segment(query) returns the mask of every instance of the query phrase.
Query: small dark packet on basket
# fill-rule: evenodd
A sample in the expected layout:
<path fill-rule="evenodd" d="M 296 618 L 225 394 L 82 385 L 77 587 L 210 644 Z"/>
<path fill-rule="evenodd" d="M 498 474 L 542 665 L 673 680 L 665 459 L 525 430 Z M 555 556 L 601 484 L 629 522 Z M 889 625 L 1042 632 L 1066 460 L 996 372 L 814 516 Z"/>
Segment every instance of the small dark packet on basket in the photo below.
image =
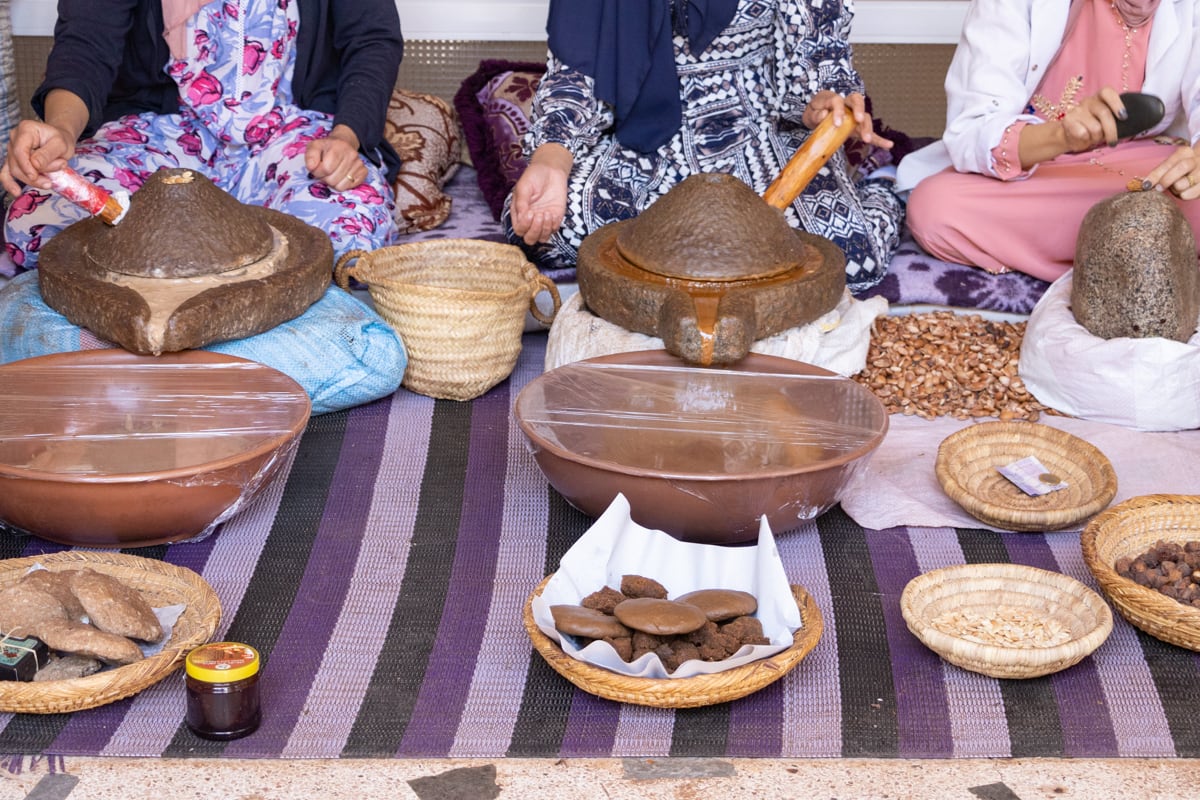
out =
<path fill-rule="evenodd" d="M 6 637 L 0 640 L 0 680 L 32 681 L 37 671 L 49 662 L 49 648 L 43 641 L 32 637 L 18 639 Z"/>

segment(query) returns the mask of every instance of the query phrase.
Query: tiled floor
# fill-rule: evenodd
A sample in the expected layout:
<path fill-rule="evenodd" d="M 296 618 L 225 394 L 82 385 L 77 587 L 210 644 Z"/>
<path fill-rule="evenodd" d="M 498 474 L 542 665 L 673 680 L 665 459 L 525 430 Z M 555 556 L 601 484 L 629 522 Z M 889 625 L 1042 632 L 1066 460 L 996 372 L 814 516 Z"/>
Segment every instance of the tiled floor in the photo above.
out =
<path fill-rule="evenodd" d="M 315 798 L 356 798 L 398 800 L 486 800 L 493 797 L 526 800 L 741 800 L 745 798 L 786 800 L 1183 800 L 1200 790 L 1200 764 L 1184 760 L 1071 760 L 1061 759 L 924 761 L 902 760 L 825 760 L 821 761 L 692 759 L 518 760 L 477 761 L 437 760 L 254 761 L 69 758 L 62 760 L 11 763 L 0 775 L 0 800 L 87 800 L 115 798 L 226 798 L 233 800 L 311 800 Z"/>

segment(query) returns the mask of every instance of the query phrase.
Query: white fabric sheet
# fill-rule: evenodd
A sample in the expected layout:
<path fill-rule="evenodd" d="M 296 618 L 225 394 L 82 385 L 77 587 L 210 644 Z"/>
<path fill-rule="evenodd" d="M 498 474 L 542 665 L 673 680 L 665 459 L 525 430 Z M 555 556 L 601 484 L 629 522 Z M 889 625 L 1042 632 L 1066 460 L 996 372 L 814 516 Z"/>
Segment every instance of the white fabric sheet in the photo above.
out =
<path fill-rule="evenodd" d="M 984 424 L 944 417 L 929 421 L 915 416 L 891 415 L 888 434 L 867 465 L 846 488 L 840 501 L 844 511 L 857 523 L 872 530 L 903 526 L 993 528 L 967 513 L 943 492 L 935 473 L 936 450 L 943 439 L 969 424 Z M 1137 496 L 1152 494 L 1200 494 L 1200 431 L 1172 432 L 1143 432 L 1098 422 L 1042 415 L 1040 422 L 1074 434 L 1096 446 L 1111 461 L 1119 482 L 1113 504 Z M 1081 530 L 1088 521 L 1084 520 L 1072 528 Z"/>

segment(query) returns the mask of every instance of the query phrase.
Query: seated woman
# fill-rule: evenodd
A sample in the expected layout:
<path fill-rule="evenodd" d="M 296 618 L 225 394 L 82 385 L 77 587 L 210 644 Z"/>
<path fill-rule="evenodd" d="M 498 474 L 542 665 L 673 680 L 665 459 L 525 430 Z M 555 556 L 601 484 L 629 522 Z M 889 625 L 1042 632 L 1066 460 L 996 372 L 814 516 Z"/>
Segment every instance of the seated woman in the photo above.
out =
<path fill-rule="evenodd" d="M 852 65 L 847 37 L 852 13 L 842 2 L 811 4 L 806 0 L 654 0 L 638 4 L 613 0 L 551 0 L 548 21 L 549 67 L 537 90 L 528 142 L 532 147 L 530 162 L 506 203 L 502 219 L 510 241 L 523 244 L 533 259 L 546 269 L 574 266 L 582 238 L 606 224 L 635 216 L 692 173 L 733 173 L 761 195 L 816 125 L 829 115 L 853 114 L 859 138 L 887 149 L 892 142 L 873 133 L 873 122 L 866 112 L 862 81 Z M 847 253 L 847 283 L 854 292 L 866 290 L 882 279 L 898 242 L 904 210 L 889 174 L 855 180 L 840 149 L 786 211 L 790 224 L 832 240 Z"/>
<path fill-rule="evenodd" d="M 394 0 L 287 0 L 226 3 L 203 0 L 60 0 L 54 42 L 43 81 L 32 102 L 42 121 L 24 120 L 13 133 L 0 182 L 15 198 L 6 217 L 7 264 L 0 264 L 0 274 L 34 268 L 44 242 L 88 213 L 52 191 L 47 174 L 68 165 L 108 191 L 134 191 L 159 168 L 185 167 L 201 172 L 240 201 L 283 211 L 330 233 L 336 256 L 350 249 L 376 249 L 396 238 L 390 181 L 400 162 L 383 137 L 386 110 L 404 48 Z"/>
<path fill-rule="evenodd" d="M 1200 62 L 1195 27 L 1200 24 L 1200 0 L 1077 0 L 1050 4 L 1032 0 L 974 0 L 946 80 L 948 108 L 946 133 L 940 141 L 906 157 L 899 166 L 898 190 L 910 189 L 907 220 L 915 239 L 932 254 L 946 261 L 979 266 L 992 273 L 1017 270 L 1051 282 L 1072 268 L 1081 220 L 1092 206 L 1134 184 L 1172 193 L 1196 232 L 1200 227 L 1200 160 Z M 1118 141 L 1116 123 L 1127 115 L 1120 93 L 1141 91 L 1161 98 L 1167 111 L 1161 123 L 1139 137 Z"/>

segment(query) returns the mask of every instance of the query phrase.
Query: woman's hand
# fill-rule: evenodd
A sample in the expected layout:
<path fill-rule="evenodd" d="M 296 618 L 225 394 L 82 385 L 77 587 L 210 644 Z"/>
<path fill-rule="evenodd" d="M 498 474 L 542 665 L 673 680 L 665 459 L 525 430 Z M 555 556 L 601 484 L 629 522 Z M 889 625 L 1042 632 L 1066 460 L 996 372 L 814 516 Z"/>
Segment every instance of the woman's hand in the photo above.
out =
<path fill-rule="evenodd" d="M 13 131 L 10 137 L 6 161 L 0 169 L 0 185 L 14 197 L 21 193 L 21 185 L 17 182 L 47 190 L 51 188 L 47 173 L 64 168 L 74 153 L 74 141 L 63 131 L 40 120 L 22 120 Z"/>
<path fill-rule="evenodd" d="M 1116 126 L 1118 117 L 1123 117 L 1126 112 L 1116 90 L 1109 86 L 1105 86 L 1096 94 L 1086 98 L 1080 103 L 1066 112 L 1059 121 L 1064 144 L 1067 152 L 1082 152 L 1104 144 L 1115 146 L 1118 141 Z"/>
<path fill-rule="evenodd" d="M 1022 169 L 1027 170 L 1040 163 L 1051 160 L 1067 152 L 1083 152 L 1105 144 L 1114 145 L 1118 142 L 1116 120 L 1125 116 L 1126 112 L 1117 91 L 1110 86 L 1105 86 L 1096 94 L 1086 98 L 1058 119 L 1039 124 L 1024 125 L 1017 148 Z"/>
<path fill-rule="evenodd" d="M 1185 201 L 1200 198 L 1200 143 L 1194 146 L 1182 145 L 1178 147 L 1157 167 L 1147 175 L 1146 179 L 1152 182 L 1159 191 L 1170 191 Z"/>
<path fill-rule="evenodd" d="M 816 94 L 806 107 L 802 117 L 802 123 L 811 130 L 816 128 L 826 117 L 833 115 L 835 127 L 842 124 L 847 108 L 853 116 L 856 123 L 854 134 L 865 143 L 875 145 L 885 149 L 890 149 L 894 146 L 892 141 L 874 132 L 872 119 L 865 109 L 865 97 L 856 91 L 844 98 L 832 90 L 822 90 Z"/>
<path fill-rule="evenodd" d="M 305 165 L 312 177 L 325 183 L 332 189 L 339 192 L 351 190 L 359 185 L 366 179 L 368 172 L 359 155 L 359 142 L 357 137 L 347 125 L 335 125 L 327 137 L 313 140 L 308 143 L 305 154 Z"/>
<path fill-rule="evenodd" d="M 53 89 L 45 97 L 44 120 L 22 120 L 11 133 L 6 160 L 0 171 L 0 185 L 14 197 L 20 194 L 21 188 L 17 181 L 46 190 L 52 189 L 47 174 L 66 167 L 75 150 L 75 143 L 87 124 L 88 112 L 86 105 L 78 96 L 64 89 Z"/>
<path fill-rule="evenodd" d="M 535 150 L 525 171 L 514 186 L 510 211 L 513 230 L 528 245 L 547 242 L 553 234 L 561 228 L 566 210 L 568 179 L 573 162 L 573 157 L 568 149 L 558 144 L 549 143 L 540 146 Z"/>

